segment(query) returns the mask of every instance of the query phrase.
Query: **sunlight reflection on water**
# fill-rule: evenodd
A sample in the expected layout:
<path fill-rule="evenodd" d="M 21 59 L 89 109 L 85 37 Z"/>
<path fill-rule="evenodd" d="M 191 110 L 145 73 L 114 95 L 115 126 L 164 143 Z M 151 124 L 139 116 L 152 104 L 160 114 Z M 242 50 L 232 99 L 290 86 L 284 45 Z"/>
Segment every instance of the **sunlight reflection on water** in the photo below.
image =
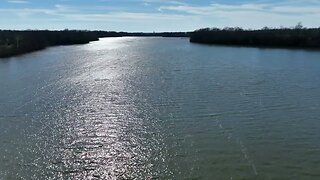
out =
<path fill-rule="evenodd" d="M 129 80 L 134 72 L 135 67 L 130 65 L 130 60 L 123 56 L 113 56 L 107 53 L 105 56 L 92 63 L 86 63 L 78 69 L 87 69 L 79 76 L 77 75 L 73 78 L 65 83 L 70 85 L 70 89 L 75 89 L 74 96 L 75 105 L 72 105 L 72 111 L 68 107 L 67 118 L 62 121 L 69 123 L 63 133 L 65 137 L 63 138 L 61 151 L 54 154 L 58 154 L 56 166 L 61 168 L 61 176 L 65 173 L 72 173 L 73 177 L 81 178 L 85 177 L 112 178 L 130 178 L 146 176 L 158 176 L 150 173 L 154 165 L 151 158 L 152 154 L 158 152 L 157 158 L 161 159 L 161 139 L 157 133 L 156 124 L 153 124 L 152 113 L 153 109 L 141 99 L 135 96 L 134 86 L 129 84 Z M 116 39 L 115 41 L 111 41 L 102 42 L 101 46 L 110 46 L 121 47 L 114 44 L 122 43 L 123 39 Z M 61 107 L 66 103 L 62 102 Z M 121 63 L 126 63 L 122 67 Z"/>

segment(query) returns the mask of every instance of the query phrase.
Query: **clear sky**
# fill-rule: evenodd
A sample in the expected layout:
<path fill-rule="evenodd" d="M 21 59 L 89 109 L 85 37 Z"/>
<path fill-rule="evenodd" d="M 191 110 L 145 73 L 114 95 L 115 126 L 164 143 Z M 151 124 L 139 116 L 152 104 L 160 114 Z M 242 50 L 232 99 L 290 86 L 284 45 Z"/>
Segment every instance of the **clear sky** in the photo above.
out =
<path fill-rule="evenodd" d="M 260 28 L 265 26 L 276 27 L 284 26 L 289 27 L 301 22 L 307 27 L 320 27 L 320 0 L 217 0 L 116 0 L 0 0 L 0 29 L 78 29 L 128 31 L 136 32 L 137 31 L 149 32 L 156 31 L 189 31 L 204 27 L 231 27 L 236 26 L 255 29 Z"/>

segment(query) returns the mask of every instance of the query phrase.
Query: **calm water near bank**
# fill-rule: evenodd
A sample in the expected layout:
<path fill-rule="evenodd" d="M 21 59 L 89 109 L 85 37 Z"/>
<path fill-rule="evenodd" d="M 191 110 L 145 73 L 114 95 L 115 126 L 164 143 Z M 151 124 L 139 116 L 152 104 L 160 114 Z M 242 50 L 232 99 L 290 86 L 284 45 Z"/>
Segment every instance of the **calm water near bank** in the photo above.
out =
<path fill-rule="evenodd" d="M 99 179 L 146 179 L 150 178 L 161 179 L 320 179 L 320 52 L 316 51 L 208 46 L 189 43 L 187 38 L 158 38 L 126 37 L 124 38 L 107 38 L 85 45 L 55 47 L 22 56 L 0 60 L 0 179 L 86 178 Z"/>

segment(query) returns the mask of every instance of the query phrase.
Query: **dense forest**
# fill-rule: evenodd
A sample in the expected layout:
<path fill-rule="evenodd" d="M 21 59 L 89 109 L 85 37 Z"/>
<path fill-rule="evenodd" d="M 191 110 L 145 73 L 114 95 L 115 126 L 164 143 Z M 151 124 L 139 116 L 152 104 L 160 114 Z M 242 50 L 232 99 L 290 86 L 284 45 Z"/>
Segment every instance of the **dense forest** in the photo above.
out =
<path fill-rule="evenodd" d="M 244 30 L 240 28 L 226 28 L 222 29 L 214 28 L 206 28 L 197 30 L 192 33 L 190 37 L 190 42 L 196 43 L 211 44 L 232 45 L 251 46 L 278 47 L 301 48 L 320 48 L 320 28 L 314 28 L 306 29 L 308 28 L 303 28 L 301 24 L 299 24 L 293 28 L 284 28 L 272 29 L 267 27 L 260 30 Z"/>
<path fill-rule="evenodd" d="M 13 56 L 35 51 L 51 46 L 63 45 L 82 44 L 88 43 L 92 41 L 95 41 L 102 37 L 111 37 L 134 36 L 150 36 L 173 37 L 188 37 L 190 34 L 182 32 L 162 33 L 130 33 L 124 32 L 102 31 L 86 31 L 68 30 L 58 31 L 38 30 L 16 31 L 4 30 L 0 30 L 0 58 Z"/>

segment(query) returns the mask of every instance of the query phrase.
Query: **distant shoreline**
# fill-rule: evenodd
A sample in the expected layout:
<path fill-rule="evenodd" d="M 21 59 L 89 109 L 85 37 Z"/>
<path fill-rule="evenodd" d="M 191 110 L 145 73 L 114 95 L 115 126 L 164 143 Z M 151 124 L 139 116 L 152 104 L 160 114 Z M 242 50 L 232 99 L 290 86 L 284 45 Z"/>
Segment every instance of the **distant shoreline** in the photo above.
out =
<path fill-rule="evenodd" d="M 86 44 L 93 41 L 97 41 L 101 38 L 108 37 L 189 37 L 191 43 L 205 44 L 210 45 L 221 45 L 247 47 L 278 48 L 303 49 L 307 49 L 320 50 L 320 28 L 314 28 L 310 29 L 299 27 L 294 28 L 270 29 L 266 28 L 259 30 L 243 30 L 240 28 L 224 28 L 226 29 L 208 28 L 200 29 L 193 32 L 172 32 L 150 33 L 145 33 L 139 32 L 135 33 L 106 31 L 89 31 L 67 30 L 59 31 L 37 30 L 16 31 L 6 30 L 0 30 L 0 58 L 6 58 L 25 54 L 44 49 L 48 47 L 66 45 Z"/>
<path fill-rule="evenodd" d="M 243 30 L 239 28 L 220 29 L 212 28 L 206 28 L 204 29 L 197 30 L 192 33 L 191 32 L 190 41 L 192 43 L 206 44 L 215 45 L 240 46 L 245 47 L 254 47 L 277 48 L 307 49 L 320 49 L 320 28 L 314 28 L 310 29 L 304 28 L 297 28 L 269 29 L 265 28 L 260 30 Z"/>
<path fill-rule="evenodd" d="M 45 48 L 54 46 L 67 45 L 86 44 L 93 41 L 97 41 L 101 38 L 108 37 L 129 37 L 134 36 L 145 37 L 149 37 L 153 36 L 158 37 L 189 37 L 189 33 L 183 32 L 174 32 L 152 33 L 130 33 L 124 32 L 102 31 L 87 31 L 69 30 L 59 31 L 37 30 L 18 31 L 4 30 L 0 30 L 0 58 L 6 58 L 25 54 L 45 49 Z"/>

